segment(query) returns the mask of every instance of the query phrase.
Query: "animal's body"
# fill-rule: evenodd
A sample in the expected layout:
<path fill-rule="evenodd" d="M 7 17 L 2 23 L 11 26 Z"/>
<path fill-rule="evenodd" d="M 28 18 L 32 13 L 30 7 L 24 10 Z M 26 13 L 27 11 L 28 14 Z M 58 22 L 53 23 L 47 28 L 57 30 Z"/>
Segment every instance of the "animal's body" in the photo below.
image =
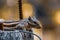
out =
<path fill-rule="evenodd" d="M 33 33 L 32 27 L 33 28 L 41 28 L 42 27 L 39 21 L 34 17 L 30 17 L 25 19 L 24 19 L 17 22 L 16 24 L 12 23 L 6 23 L 8 24 L 4 23 L 2 24 L 6 26 L 7 26 L 7 27 L 2 28 L 5 30 L 21 30 L 28 31 Z M 23 39 L 26 40 L 34 40 L 34 39 L 33 35 L 25 33 L 24 32 Z M 13 25 L 15 27 L 9 27 L 8 26 L 12 26 Z"/>
<path fill-rule="evenodd" d="M 25 29 L 34 28 L 41 28 L 42 26 L 40 22 L 34 17 L 30 17 L 19 21 L 16 23 L 17 22 L 13 23 L 7 23 L 8 24 L 6 25 L 6 23 L 4 23 L 2 24 L 7 26 L 11 26 L 14 25 L 14 27 L 7 27 L 8 30 L 8 28 L 11 29 L 16 29 L 23 28 L 21 29 L 27 28 Z M 12 25 L 10 25 L 10 24 L 11 24 Z"/>

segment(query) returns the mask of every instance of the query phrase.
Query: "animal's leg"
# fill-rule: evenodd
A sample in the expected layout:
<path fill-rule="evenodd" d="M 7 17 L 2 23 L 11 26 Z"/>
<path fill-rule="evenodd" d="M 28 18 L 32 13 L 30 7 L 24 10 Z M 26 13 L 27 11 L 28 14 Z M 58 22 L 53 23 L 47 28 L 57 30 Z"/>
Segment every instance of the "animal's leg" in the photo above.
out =
<path fill-rule="evenodd" d="M 27 38 L 25 39 L 30 40 L 34 40 L 34 36 L 31 34 L 26 34 Z M 26 28 L 26 31 L 30 32 L 34 33 L 33 32 L 32 28 Z"/>

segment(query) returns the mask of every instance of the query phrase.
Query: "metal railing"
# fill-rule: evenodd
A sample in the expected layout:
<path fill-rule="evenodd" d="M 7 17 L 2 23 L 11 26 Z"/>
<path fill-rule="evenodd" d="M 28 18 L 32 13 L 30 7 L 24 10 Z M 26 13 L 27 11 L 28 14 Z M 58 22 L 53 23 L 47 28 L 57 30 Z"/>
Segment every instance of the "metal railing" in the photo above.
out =
<path fill-rule="evenodd" d="M 41 38 L 37 35 L 31 32 L 28 32 L 28 31 L 18 30 L 18 31 L 0 31 L 0 40 L 4 40 L 4 38 L 3 38 L 5 36 L 6 38 L 9 39 L 7 38 L 7 35 L 8 37 L 11 37 L 12 35 L 11 35 L 11 32 L 13 34 L 13 33 L 27 33 L 27 34 L 35 35 L 37 38 L 39 38 L 39 40 L 41 40 Z M 8 34 L 4 34 L 4 33 L 8 33 Z M 10 32 L 10 36 L 8 36 Z M 2 36 L 2 39 L 1 39 Z M 14 37 L 16 37 L 14 36 Z M 18 34 L 17 35 L 18 35 Z M 6 40 L 6 39 L 5 40 Z"/>

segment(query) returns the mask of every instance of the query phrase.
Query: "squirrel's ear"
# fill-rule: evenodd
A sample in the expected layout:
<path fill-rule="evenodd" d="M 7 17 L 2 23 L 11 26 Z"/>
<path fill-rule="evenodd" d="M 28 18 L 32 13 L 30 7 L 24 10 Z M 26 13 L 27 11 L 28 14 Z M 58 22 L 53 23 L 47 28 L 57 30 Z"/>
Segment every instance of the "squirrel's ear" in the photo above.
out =
<path fill-rule="evenodd" d="M 31 17 L 29 16 L 28 20 L 31 20 Z"/>

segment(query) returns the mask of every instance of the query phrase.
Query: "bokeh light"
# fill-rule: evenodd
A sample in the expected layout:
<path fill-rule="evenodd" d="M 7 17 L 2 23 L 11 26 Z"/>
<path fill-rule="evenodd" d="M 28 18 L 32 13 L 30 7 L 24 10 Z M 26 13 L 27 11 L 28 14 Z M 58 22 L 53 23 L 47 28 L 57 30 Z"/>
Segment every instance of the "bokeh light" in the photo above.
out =
<path fill-rule="evenodd" d="M 24 18 L 28 18 L 28 17 L 33 15 L 33 6 L 31 4 L 27 3 L 26 3 L 22 5 L 23 16 Z"/>
<path fill-rule="evenodd" d="M 57 24 L 60 24 L 60 10 L 56 10 L 58 11 L 55 11 L 54 20 Z"/>

